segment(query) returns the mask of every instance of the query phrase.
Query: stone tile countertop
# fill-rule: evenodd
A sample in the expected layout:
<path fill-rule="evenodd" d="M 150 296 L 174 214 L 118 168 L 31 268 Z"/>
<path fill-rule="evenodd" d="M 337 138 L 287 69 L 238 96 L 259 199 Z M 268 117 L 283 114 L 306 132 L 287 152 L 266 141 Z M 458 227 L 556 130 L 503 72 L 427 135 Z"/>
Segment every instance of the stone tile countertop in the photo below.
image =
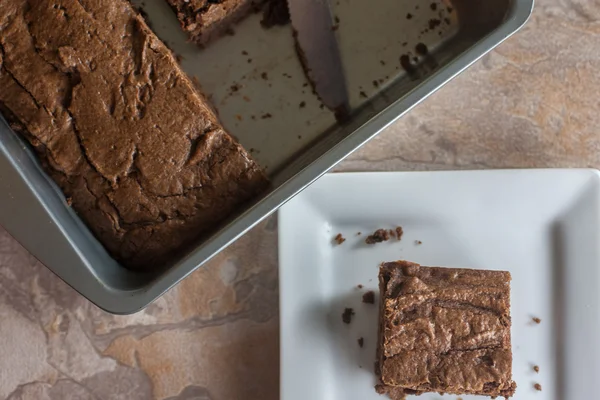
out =
<path fill-rule="evenodd" d="M 0 228 L 0 399 L 69 400 L 123 399 L 267 400 L 279 398 L 278 282 L 277 261 L 277 221 L 274 217 L 261 224 L 142 312 L 129 316 L 114 316 L 101 312 L 42 266 Z M 466 169 L 517 167 L 600 167 L 600 0 L 539 0 L 531 20 L 522 30 L 342 163 L 338 171 Z"/>

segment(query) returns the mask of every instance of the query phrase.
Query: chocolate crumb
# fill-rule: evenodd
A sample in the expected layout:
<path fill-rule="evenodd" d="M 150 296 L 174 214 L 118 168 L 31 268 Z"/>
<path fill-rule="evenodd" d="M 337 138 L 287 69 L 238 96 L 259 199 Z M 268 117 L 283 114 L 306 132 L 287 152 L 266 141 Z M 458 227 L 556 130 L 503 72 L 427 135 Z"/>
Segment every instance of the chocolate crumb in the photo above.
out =
<path fill-rule="evenodd" d="M 380 64 L 383 66 L 386 65 L 385 61 L 384 60 L 380 60 Z"/>
<path fill-rule="evenodd" d="M 299 105 L 300 108 L 304 108 L 306 106 L 306 102 L 304 101 L 302 101 Z"/>
<path fill-rule="evenodd" d="M 363 233 L 359 231 L 358 233 L 357 231 L 357 236 L 359 236 Z"/>
<path fill-rule="evenodd" d="M 392 238 L 396 237 L 396 233 L 395 230 L 391 229 L 388 230 L 390 237 L 391 238 Z"/>
<path fill-rule="evenodd" d="M 374 304 L 375 300 L 375 295 L 373 291 L 369 291 L 365 293 L 364 293 L 362 298 L 362 302 L 368 304 Z"/>
<path fill-rule="evenodd" d="M 282 26 L 287 25 L 290 21 L 290 15 L 288 7 L 287 0 L 271 0 L 265 2 L 265 6 L 263 8 L 263 17 L 261 21 L 261 25 L 265 28 L 270 28 L 276 26 Z"/>
<path fill-rule="evenodd" d="M 366 93 L 364 91 L 360 91 L 359 95 L 360 95 L 361 98 L 366 98 L 368 97 Z"/>
<path fill-rule="evenodd" d="M 413 73 L 415 72 L 415 68 L 411 63 L 409 55 L 405 54 L 402 54 L 400 58 L 400 63 L 403 69 L 408 73 Z"/>
<path fill-rule="evenodd" d="M 541 384 L 537 383 L 536 384 L 535 382 L 534 387 L 537 391 L 542 391 L 542 388 Z"/>
<path fill-rule="evenodd" d="M 272 115 L 270 113 L 266 113 L 262 115 L 261 118 L 262 119 L 267 119 L 272 118 Z"/>
<path fill-rule="evenodd" d="M 338 16 L 335 16 L 334 18 L 334 22 L 337 24 L 341 23 L 340 22 L 340 20 Z"/>
<path fill-rule="evenodd" d="M 252 63 L 252 59 L 250 57 L 247 61 L 248 63 Z"/>
<path fill-rule="evenodd" d="M 72 204 L 72 197 L 68 197 L 65 199 L 68 206 L 71 206 Z"/>
<path fill-rule="evenodd" d="M 428 53 L 428 49 L 426 45 L 422 43 L 418 43 L 415 47 L 416 52 L 421 55 L 427 55 Z"/>
<path fill-rule="evenodd" d="M 377 80 L 373 80 L 373 82 L 372 82 L 374 87 L 378 88 L 379 86 L 379 82 Z"/>
<path fill-rule="evenodd" d="M 434 29 L 441 24 L 441 21 L 438 19 L 430 19 L 428 23 L 429 29 Z"/>
<path fill-rule="evenodd" d="M 435 3 L 431 3 L 430 7 L 432 11 L 438 10 L 437 9 L 437 4 Z"/>
<path fill-rule="evenodd" d="M 408 13 L 406 15 L 406 19 L 408 19 L 408 20 L 412 19 L 413 15 L 412 17 L 412 14 Z"/>
<path fill-rule="evenodd" d="M 340 245 L 347 240 L 341 235 L 343 234 L 339 233 L 335 236 L 335 238 L 334 239 L 337 244 Z"/>
<path fill-rule="evenodd" d="M 261 78 L 265 80 L 268 80 L 268 76 L 267 72 L 263 72 L 261 75 Z"/>
<path fill-rule="evenodd" d="M 352 319 L 352 317 L 354 314 L 354 312 L 352 308 L 345 308 L 345 309 L 342 315 L 342 321 L 347 324 L 350 324 Z"/>
<path fill-rule="evenodd" d="M 385 229 L 379 229 L 374 232 L 374 233 L 370 235 L 366 238 L 365 243 L 370 244 L 381 243 L 381 242 L 389 240 L 389 234 L 387 230 Z"/>
<path fill-rule="evenodd" d="M 240 90 L 240 88 L 241 88 L 239 84 L 236 83 L 234 84 L 230 87 L 231 93 L 234 93 Z"/>
<path fill-rule="evenodd" d="M 540 370 L 538 365 L 534 365 L 533 368 L 533 370 L 537 373 L 539 373 L 539 369 Z"/>
<path fill-rule="evenodd" d="M 532 317 L 533 322 L 537 323 L 535 324 L 539 324 L 541 323 L 541 319 L 537 317 Z"/>
<path fill-rule="evenodd" d="M 362 289 L 363 287 L 363 285 L 362 284 L 358 284 L 357 287 L 358 289 Z"/>
<path fill-rule="evenodd" d="M 240 53 L 243 55 L 247 55 L 250 54 L 246 51 L 244 50 Z"/>
<path fill-rule="evenodd" d="M 417 245 L 421 245 L 422 243 L 423 242 L 419 240 L 415 240 L 415 244 Z"/>
<path fill-rule="evenodd" d="M 357 340 L 359 347 L 363 348 L 364 344 L 364 338 L 362 337 Z"/>
<path fill-rule="evenodd" d="M 401 240 L 404 232 L 402 227 L 398 226 L 395 230 L 396 232 L 396 236 L 398 240 Z"/>

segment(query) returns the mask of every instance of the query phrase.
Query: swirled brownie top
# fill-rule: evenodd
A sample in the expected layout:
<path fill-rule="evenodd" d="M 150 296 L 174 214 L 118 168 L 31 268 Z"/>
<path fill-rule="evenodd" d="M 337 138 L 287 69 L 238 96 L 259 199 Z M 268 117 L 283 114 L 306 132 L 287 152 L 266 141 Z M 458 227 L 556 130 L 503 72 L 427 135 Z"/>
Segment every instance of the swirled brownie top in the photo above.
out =
<path fill-rule="evenodd" d="M 508 397 L 513 395 L 516 386 L 512 379 L 512 358 L 510 328 L 510 276 L 508 272 L 498 271 L 427 267 L 404 261 L 383 263 L 380 270 L 380 288 L 381 292 L 379 354 L 380 391 L 386 392 L 399 399 L 409 393 L 440 392 L 460 395 L 471 394 Z"/>
<path fill-rule="evenodd" d="M 223 130 L 209 104 L 180 69 L 171 53 L 126 0 L 3 0 L 0 4 L 0 109 L 15 130 L 25 136 L 35 149 L 48 174 L 57 182 L 74 209 L 109 252 L 126 267 L 145 269 L 163 265 L 213 229 L 240 205 L 264 188 L 267 181 L 261 170 L 244 149 Z"/>

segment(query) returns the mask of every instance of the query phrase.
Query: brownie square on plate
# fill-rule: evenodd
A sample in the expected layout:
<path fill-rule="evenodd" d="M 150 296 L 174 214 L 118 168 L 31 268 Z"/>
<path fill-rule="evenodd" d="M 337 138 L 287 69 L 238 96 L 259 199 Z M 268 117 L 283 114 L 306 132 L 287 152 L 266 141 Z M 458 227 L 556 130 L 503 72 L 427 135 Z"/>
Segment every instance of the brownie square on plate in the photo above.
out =
<path fill-rule="evenodd" d="M 513 395 L 517 385 L 512 381 L 512 358 L 510 328 L 510 272 L 430 267 L 423 267 L 417 264 L 404 261 L 382 263 L 379 276 L 380 292 L 380 326 L 378 352 L 378 372 L 380 380 L 377 390 L 386 393 L 395 399 L 402 399 L 407 394 L 417 394 L 431 392 L 509 397 Z"/>

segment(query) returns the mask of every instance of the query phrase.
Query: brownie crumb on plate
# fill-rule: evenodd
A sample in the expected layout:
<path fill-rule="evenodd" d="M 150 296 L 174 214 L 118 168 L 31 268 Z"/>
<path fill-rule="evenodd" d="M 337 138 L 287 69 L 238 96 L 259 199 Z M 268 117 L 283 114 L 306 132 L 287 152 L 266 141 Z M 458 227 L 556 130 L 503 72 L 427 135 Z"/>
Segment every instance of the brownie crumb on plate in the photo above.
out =
<path fill-rule="evenodd" d="M 388 241 L 390 237 L 389 234 L 388 230 L 384 229 L 379 229 L 374 232 L 374 233 L 370 235 L 365 239 L 365 243 L 370 244 L 380 243 L 386 241 Z"/>
<path fill-rule="evenodd" d="M 342 314 L 342 321 L 347 324 L 350 324 L 352 320 L 352 316 L 354 315 L 354 312 L 352 308 L 345 308 L 344 312 Z"/>
<path fill-rule="evenodd" d="M 434 392 L 461 395 L 466 394 L 511 397 L 517 386 L 512 380 L 512 363 L 510 301 L 510 273 L 502 271 L 459 269 L 454 268 L 426 267 L 406 261 L 382 263 L 379 274 L 380 290 L 380 318 L 378 344 L 379 384 L 378 391 L 386 392 L 394 399 L 402 399 L 404 395 Z"/>
<path fill-rule="evenodd" d="M 396 232 L 396 236 L 398 240 L 401 240 L 404 232 L 402 227 L 398 226 L 395 230 Z"/>
<path fill-rule="evenodd" d="M 365 293 L 364 293 L 362 297 L 362 302 L 365 303 L 370 304 L 374 304 L 375 300 L 375 294 L 373 291 L 369 291 Z"/>
<path fill-rule="evenodd" d="M 540 370 L 538 365 L 534 365 L 533 368 L 533 370 L 537 373 L 539 373 Z"/>
<path fill-rule="evenodd" d="M 347 240 L 341 235 L 343 234 L 339 233 L 335 236 L 334 241 L 339 245 L 340 245 Z"/>
<path fill-rule="evenodd" d="M 537 324 L 540 324 L 541 323 L 541 319 L 537 317 L 532 317 L 532 321 Z"/>
<path fill-rule="evenodd" d="M 536 384 L 535 382 L 534 387 L 537 391 L 542 391 L 542 388 L 541 384 L 537 383 Z"/>

